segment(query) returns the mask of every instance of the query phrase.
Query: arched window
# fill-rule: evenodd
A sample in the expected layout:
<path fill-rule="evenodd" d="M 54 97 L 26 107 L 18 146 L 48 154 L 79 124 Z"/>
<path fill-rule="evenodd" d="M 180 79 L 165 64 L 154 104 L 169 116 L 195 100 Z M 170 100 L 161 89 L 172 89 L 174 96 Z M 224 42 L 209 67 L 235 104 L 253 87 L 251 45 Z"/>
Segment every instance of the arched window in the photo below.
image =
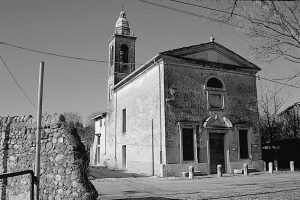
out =
<path fill-rule="evenodd" d="M 225 109 L 225 97 L 226 91 L 224 83 L 218 78 L 214 77 L 210 77 L 209 80 L 208 78 L 205 85 L 207 97 L 207 109 L 212 110 L 216 110 Z"/>
<path fill-rule="evenodd" d="M 120 48 L 120 63 L 128 63 L 128 46 L 126 44 L 122 44 Z"/>
<path fill-rule="evenodd" d="M 110 49 L 110 65 L 112 66 L 114 63 L 114 46 L 111 46 Z"/>
<path fill-rule="evenodd" d="M 210 78 L 207 82 L 207 87 L 215 88 L 219 88 L 222 89 L 223 88 L 223 84 L 222 83 L 219 79 L 215 78 Z"/>
<path fill-rule="evenodd" d="M 128 57 L 128 51 L 129 49 L 127 45 L 126 44 L 122 44 L 120 48 L 120 73 L 129 73 L 129 66 L 125 64 L 128 63 L 129 58 Z"/>

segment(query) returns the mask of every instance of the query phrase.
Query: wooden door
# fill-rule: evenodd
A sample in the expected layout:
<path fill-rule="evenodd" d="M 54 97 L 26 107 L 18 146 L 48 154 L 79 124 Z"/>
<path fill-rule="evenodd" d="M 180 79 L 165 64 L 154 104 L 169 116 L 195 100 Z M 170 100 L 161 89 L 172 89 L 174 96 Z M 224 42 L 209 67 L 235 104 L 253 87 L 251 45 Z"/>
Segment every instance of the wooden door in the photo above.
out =
<path fill-rule="evenodd" d="M 182 136 L 183 154 L 183 161 L 193 161 L 194 159 L 194 143 L 193 128 L 183 128 L 182 131 Z"/>
<path fill-rule="evenodd" d="M 210 166 L 211 174 L 216 174 L 217 172 L 217 165 L 221 164 L 222 166 L 222 171 L 225 172 L 224 151 L 224 134 L 220 133 L 210 133 L 209 137 L 210 151 Z"/>
<path fill-rule="evenodd" d="M 126 166 L 127 168 L 126 163 L 127 165 L 126 160 L 126 145 L 122 145 L 122 169 L 125 170 L 126 170 Z"/>

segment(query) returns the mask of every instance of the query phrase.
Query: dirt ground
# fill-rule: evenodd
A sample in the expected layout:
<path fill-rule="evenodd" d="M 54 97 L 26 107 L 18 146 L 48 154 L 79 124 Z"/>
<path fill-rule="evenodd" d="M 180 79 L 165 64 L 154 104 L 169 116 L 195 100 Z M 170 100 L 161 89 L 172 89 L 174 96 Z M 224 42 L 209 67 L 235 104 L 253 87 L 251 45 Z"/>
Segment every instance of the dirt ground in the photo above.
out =
<path fill-rule="evenodd" d="M 148 177 L 135 174 L 127 174 L 121 171 L 110 170 L 103 168 L 92 168 L 90 177 L 93 178 L 92 182 L 95 186 L 99 194 L 98 199 L 156 199 L 160 200 L 175 199 L 223 199 L 252 200 L 256 199 L 258 200 L 273 199 L 277 200 L 294 199 L 300 199 L 300 172 L 280 171 L 272 174 L 266 173 L 252 173 L 248 176 L 240 175 L 234 175 L 224 174 L 224 176 L 220 178 L 213 175 L 197 177 L 191 180 L 187 178 L 179 177 L 157 178 L 159 177 Z"/>

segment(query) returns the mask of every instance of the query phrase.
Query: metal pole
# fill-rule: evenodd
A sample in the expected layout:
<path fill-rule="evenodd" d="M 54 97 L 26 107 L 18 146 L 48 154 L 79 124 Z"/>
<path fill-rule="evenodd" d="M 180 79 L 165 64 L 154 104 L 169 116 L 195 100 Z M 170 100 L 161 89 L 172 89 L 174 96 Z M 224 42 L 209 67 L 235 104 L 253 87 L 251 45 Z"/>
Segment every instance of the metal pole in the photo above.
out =
<path fill-rule="evenodd" d="M 153 125 L 153 118 L 152 120 L 152 176 L 154 176 L 154 140 Z"/>
<path fill-rule="evenodd" d="M 40 64 L 39 79 L 38 98 L 37 120 L 36 142 L 36 149 L 35 168 L 35 174 L 36 180 L 35 189 L 36 197 L 35 195 L 35 200 L 39 200 L 39 190 L 40 172 L 40 141 L 41 123 L 42 105 L 43 89 L 43 85 L 44 67 L 44 62 L 41 62 Z"/>

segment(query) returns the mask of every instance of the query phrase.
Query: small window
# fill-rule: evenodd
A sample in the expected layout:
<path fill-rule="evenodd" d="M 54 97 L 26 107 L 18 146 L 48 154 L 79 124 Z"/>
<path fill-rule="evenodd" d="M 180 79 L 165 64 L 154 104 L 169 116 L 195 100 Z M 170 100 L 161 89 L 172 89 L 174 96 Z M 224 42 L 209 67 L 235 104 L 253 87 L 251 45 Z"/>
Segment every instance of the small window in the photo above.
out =
<path fill-rule="evenodd" d="M 114 46 L 111 46 L 110 51 L 110 65 L 111 67 L 114 63 Z"/>
<path fill-rule="evenodd" d="M 248 134 L 247 130 L 239 130 L 239 139 L 240 153 L 240 157 L 241 159 L 245 159 L 249 158 L 248 147 Z"/>
<path fill-rule="evenodd" d="M 122 133 L 125 133 L 126 131 L 126 109 L 123 109 L 122 112 Z"/>
<path fill-rule="evenodd" d="M 108 93 L 109 97 L 109 101 L 113 100 L 112 99 L 112 85 L 110 85 L 109 88 L 109 93 L 108 91 L 109 95 Z"/>

